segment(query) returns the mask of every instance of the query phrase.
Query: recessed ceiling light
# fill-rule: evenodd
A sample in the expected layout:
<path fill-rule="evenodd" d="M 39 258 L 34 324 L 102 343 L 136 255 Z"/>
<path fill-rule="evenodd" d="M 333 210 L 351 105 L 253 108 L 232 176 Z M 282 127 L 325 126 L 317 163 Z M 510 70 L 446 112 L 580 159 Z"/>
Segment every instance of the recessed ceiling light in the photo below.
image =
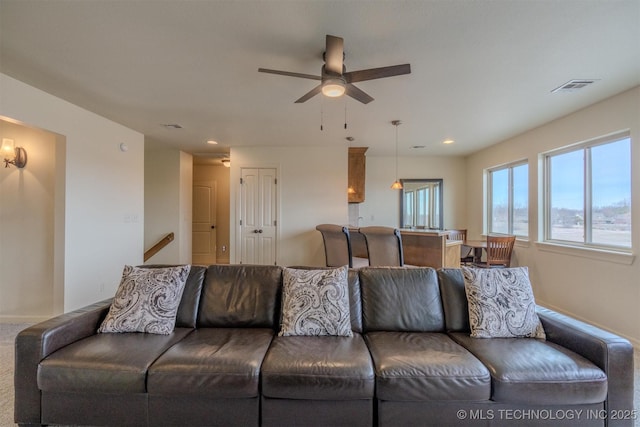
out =
<path fill-rule="evenodd" d="M 213 145 L 217 145 L 218 143 L 217 141 L 213 140 L 208 140 L 207 143 Z"/>
<path fill-rule="evenodd" d="M 451 139 L 447 139 L 443 141 L 443 144 L 453 144 L 454 142 L 455 141 Z"/>

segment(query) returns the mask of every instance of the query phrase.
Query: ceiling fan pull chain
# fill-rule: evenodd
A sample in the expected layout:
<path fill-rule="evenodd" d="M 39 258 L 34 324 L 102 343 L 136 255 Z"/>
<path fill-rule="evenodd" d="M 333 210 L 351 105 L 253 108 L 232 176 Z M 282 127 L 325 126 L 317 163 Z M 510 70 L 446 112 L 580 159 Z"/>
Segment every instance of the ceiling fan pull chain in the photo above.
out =
<path fill-rule="evenodd" d="M 323 107 L 324 103 L 322 99 L 321 101 L 321 105 L 320 124 L 320 130 L 323 131 Z"/>
<path fill-rule="evenodd" d="M 344 129 L 346 130 L 348 126 L 347 125 L 347 101 L 346 96 L 344 100 L 345 116 Z"/>

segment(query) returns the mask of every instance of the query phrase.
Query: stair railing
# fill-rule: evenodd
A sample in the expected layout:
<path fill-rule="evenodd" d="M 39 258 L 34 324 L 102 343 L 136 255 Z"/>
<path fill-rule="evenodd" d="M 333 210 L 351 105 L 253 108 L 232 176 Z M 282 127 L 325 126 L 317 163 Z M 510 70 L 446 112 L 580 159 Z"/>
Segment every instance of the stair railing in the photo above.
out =
<path fill-rule="evenodd" d="M 144 253 L 144 260 L 145 262 L 165 247 L 174 240 L 174 233 L 170 232 L 156 244 Z"/>

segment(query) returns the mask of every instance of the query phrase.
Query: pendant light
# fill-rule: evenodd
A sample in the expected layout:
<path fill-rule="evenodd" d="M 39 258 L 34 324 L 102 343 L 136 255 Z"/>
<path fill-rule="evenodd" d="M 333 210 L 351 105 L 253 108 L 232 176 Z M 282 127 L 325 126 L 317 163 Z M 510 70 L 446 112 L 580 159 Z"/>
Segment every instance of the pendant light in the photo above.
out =
<path fill-rule="evenodd" d="M 393 120 L 391 123 L 396 127 L 395 136 L 395 182 L 391 185 L 391 189 L 397 190 L 401 190 L 403 187 L 401 183 L 398 179 L 398 126 L 403 123 L 399 120 Z"/>

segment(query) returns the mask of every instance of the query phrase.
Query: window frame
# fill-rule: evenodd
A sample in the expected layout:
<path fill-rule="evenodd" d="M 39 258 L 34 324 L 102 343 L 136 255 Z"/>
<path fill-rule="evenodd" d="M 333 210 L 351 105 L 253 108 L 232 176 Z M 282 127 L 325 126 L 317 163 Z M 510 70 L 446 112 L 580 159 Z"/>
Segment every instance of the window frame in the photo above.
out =
<path fill-rule="evenodd" d="M 540 154 L 541 175 L 543 179 L 541 197 L 542 215 L 543 223 L 540 234 L 540 240 L 542 244 L 558 245 L 580 249 L 629 254 L 633 252 L 633 229 L 629 232 L 631 239 L 630 246 L 617 245 L 593 242 L 593 205 L 592 201 L 593 191 L 592 169 L 593 165 L 592 158 L 592 148 L 614 143 L 622 140 L 629 139 L 629 161 L 632 162 L 632 144 L 630 131 L 626 130 L 598 137 L 545 152 Z M 583 151 L 583 185 L 584 237 L 582 241 L 564 240 L 550 237 L 552 233 L 551 190 L 551 159 L 556 156 L 579 151 Z M 633 192 L 630 191 L 629 210 L 633 208 Z M 632 183 L 632 164 L 630 170 L 629 182 Z"/>
<path fill-rule="evenodd" d="M 517 167 L 527 166 L 527 224 L 530 224 L 529 181 L 529 163 L 528 159 L 522 159 L 486 169 L 486 204 L 486 228 L 487 234 L 506 234 L 492 229 L 493 207 L 493 173 L 501 171 L 507 170 L 508 177 L 507 192 L 507 235 L 515 235 L 517 240 L 528 240 L 530 232 L 529 227 L 527 227 L 527 235 L 514 234 L 514 197 L 513 193 L 514 189 L 513 169 Z"/>

